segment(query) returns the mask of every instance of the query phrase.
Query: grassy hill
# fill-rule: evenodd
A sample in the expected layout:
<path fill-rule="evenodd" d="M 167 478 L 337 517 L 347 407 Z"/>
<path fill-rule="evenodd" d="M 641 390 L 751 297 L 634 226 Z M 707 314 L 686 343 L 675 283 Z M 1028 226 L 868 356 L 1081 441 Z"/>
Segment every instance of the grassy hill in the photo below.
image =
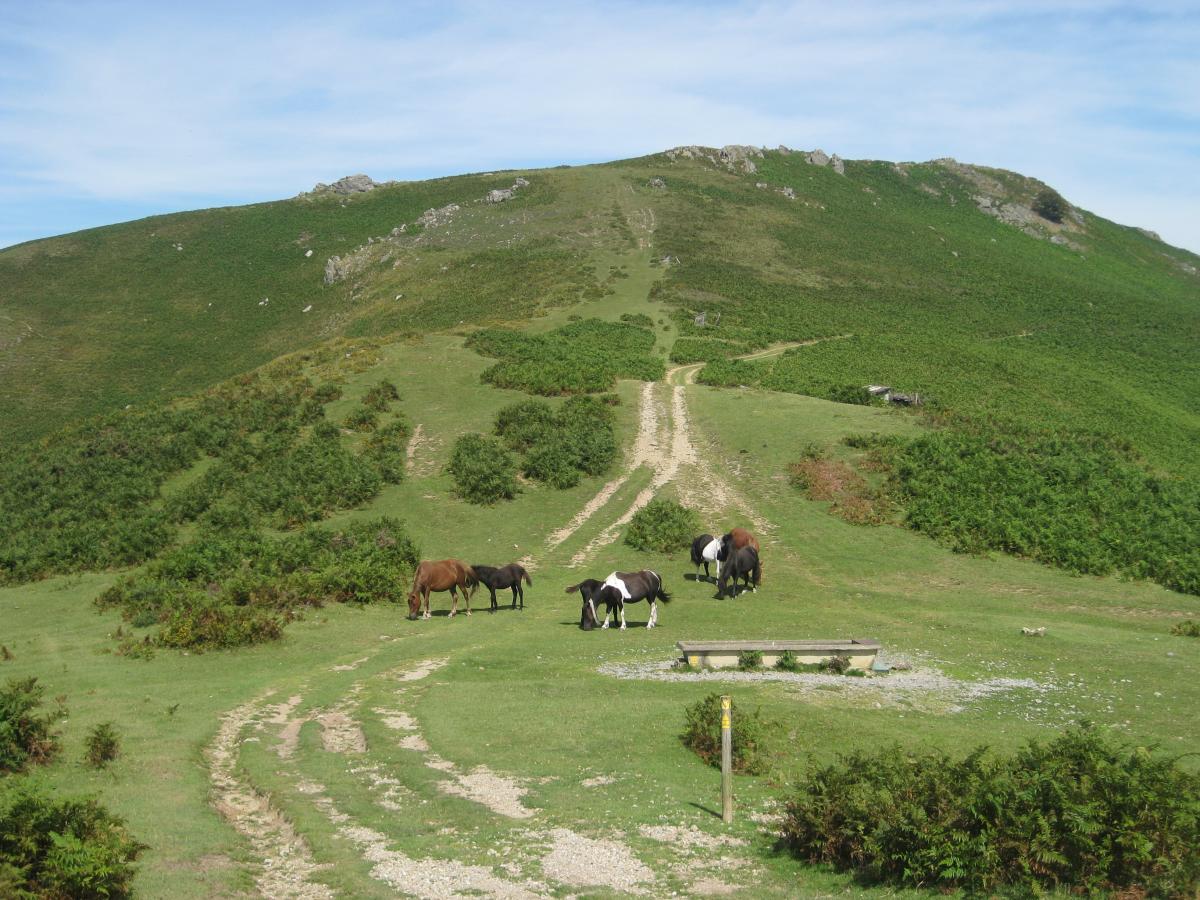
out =
<path fill-rule="evenodd" d="M 1134 761 L 1158 745 L 1195 773 L 1200 644 L 1170 626 L 1200 617 L 1200 400 L 1200 259 L 1077 209 L 1055 224 L 1029 212 L 1040 182 L 959 163 L 845 162 L 844 175 L 797 152 L 689 149 L 606 165 L 470 176 L 154 218 L 0 251 L 0 511 L 0 579 L 0 679 L 35 677 L 69 709 L 56 762 L 0 779 L 0 823 L 10 786 L 98 795 L 147 846 L 134 886 L 142 896 L 391 896 L 401 888 L 524 896 L 664 894 L 929 896 L 802 864 L 773 848 L 784 787 L 815 763 L 886 745 L 964 753 L 985 742 L 1003 751 L 1083 721 L 1131 743 Z M 872 636 L 913 670 L 864 680 L 817 673 L 726 681 L 666 671 L 677 640 Z M 714 533 L 747 524 L 763 539 L 765 580 L 757 593 L 718 600 L 685 554 L 636 552 L 620 540 L 634 514 L 655 497 L 687 504 Z M 718 780 L 679 740 L 685 707 L 716 691 L 734 693 L 738 710 L 760 708 L 769 725 L 768 774 L 737 778 L 737 821 L 727 830 L 713 816 Z M 404 599 L 416 557 L 530 566 L 527 609 L 461 617 L 409 622 Z M 582 578 L 647 567 L 661 573 L 674 597 L 654 630 L 580 632 L 578 595 L 562 591 Z M 513 500 L 469 503 L 448 466 L 462 437 L 481 433 L 512 468 Z M 123 750 L 106 771 L 77 765 L 91 728 L 113 722 Z M 921 412 L 861 401 L 868 382 L 927 397 Z M 577 465 L 575 440 L 600 442 L 607 468 Z M 602 429 L 579 429 L 564 410 L 602 408 Z M 515 188 L 510 200 L 487 202 L 487 191 Z"/>

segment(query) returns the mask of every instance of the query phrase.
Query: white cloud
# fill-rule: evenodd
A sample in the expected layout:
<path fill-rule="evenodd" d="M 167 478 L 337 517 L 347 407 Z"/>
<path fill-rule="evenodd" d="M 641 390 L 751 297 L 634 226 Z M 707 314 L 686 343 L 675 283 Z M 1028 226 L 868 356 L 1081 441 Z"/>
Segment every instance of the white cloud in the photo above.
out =
<path fill-rule="evenodd" d="M 313 12 L 300 5 L 230 7 L 208 16 L 150 6 L 38 6 L 11 17 L 0 52 L 0 197 L 24 183 L 65 196 L 179 205 L 191 197 L 226 201 L 283 196 L 351 171 L 402 178 L 513 165 L 612 159 L 694 142 L 818 145 L 850 157 L 913 159 L 946 155 L 1021 170 L 1058 185 L 1072 200 L 1118 220 L 1133 218 L 1176 242 L 1200 249 L 1200 226 L 1186 215 L 1200 197 L 1192 185 L 1198 148 L 1200 17 L 1186 5 L 1065 2 L 891 4 L 887 3 L 617 4 L 599 8 L 556 4 L 357 6 L 348 12 Z"/>

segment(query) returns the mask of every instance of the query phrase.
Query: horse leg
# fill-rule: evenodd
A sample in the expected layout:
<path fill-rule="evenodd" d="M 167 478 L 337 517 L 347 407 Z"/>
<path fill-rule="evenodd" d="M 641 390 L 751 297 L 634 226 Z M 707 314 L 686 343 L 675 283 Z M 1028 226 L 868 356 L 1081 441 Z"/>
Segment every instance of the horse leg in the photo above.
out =
<path fill-rule="evenodd" d="M 472 593 L 465 582 L 461 586 L 466 608 L 466 614 L 469 618 L 471 614 L 470 602 Z"/>
<path fill-rule="evenodd" d="M 494 613 L 498 610 L 498 605 L 495 588 L 490 585 L 488 585 L 490 593 L 490 611 Z"/>
<path fill-rule="evenodd" d="M 601 627 L 605 629 L 609 628 L 609 619 L 612 612 L 612 606 L 606 604 L 606 613 L 604 621 Z"/>
<path fill-rule="evenodd" d="M 430 602 L 430 589 L 427 584 L 423 589 L 423 606 L 424 608 L 423 619 L 431 619 Z"/>
<path fill-rule="evenodd" d="M 654 597 L 650 597 L 650 616 L 646 628 L 649 629 L 656 627 L 657 613 L 657 606 Z"/>
<path fill-rule="evenodd" d="M 620 630 L 626 630 L 626 622 L 624 612 L 624 604 L 623 602 L 618 605 L 618 611 L 620 619 Z"/>

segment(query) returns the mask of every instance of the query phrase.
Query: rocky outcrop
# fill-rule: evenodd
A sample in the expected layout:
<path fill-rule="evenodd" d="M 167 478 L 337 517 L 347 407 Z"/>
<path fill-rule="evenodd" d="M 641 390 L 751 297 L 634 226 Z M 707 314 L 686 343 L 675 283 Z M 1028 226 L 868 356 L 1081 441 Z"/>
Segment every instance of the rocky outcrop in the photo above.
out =
<path fill-rule="evenodd" d="M 706 160 L 715 166 L 723 166 L 730 171 L 741 171 L 747 174 L 757 173 L 757 166 L 753 159 L 762 159 L 765 155 L 760 148 L 744 145 L 727 145 L 718 150 L 692 145 L 673 148 L 666 151 L 666 155 L 670 160 L 683 159 L 691 159 Z"/>
<path fill-rule="evenodd" d="M 1159 234 L 1152 230 L 1144 228 L 1137 228 L 1136 230 L 1143 235 L 1157 242 L 1162 242 L 1162 238 Z"/>
<path fill-rule="evenodd" d="M 427 210 L 416 220 L 416 224 L 426 228 L 433 228 L 449 224 L 455 214 L 461 207 L 457 204 L 452 203 L 440 208 Z"/>
<path fill-rule="evenodd" d="M 843 175 L 845 174 L 845 167 L 844 162 L 836 153 L 830 157 L 830 165 L 833 171 L 838 174 Z"/>
<path fill-rule="evenodd" d="M 789 186 L 785 186 L 779 189 L 779 193 L 789 200 L 796 200 L 796 194 L 793 188 Z"/>
<path fill-rule="evenodd" d="M 810 164 L 824 167 L 829 164 L 830 158 L 823 150 L 818 148 L 805 154 L 805 160 Z"/>
<path fill-rule="evenodd" d="M 507 201 L 512 199 L 515 195 L 513 189 L 493 189 L 486 194 L 485 199 L 487 203 L 498 203 Z"/>
<path fill-rule="evenodd" d="M 648 185 L 649 187 L 659 189 L 666 189 L 666 182 L 660 177 L 654 177 L 649 180 Z"/>

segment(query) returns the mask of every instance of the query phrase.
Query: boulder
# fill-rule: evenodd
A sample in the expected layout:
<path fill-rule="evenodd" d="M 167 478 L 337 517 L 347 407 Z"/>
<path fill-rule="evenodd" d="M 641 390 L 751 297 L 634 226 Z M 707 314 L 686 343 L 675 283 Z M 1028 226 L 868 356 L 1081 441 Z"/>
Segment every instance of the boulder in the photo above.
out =
<path fill-rule="evenodd" d="M 507 201 L 513 199 L 514 193 L 512 189 L 493 189 L 486 194 L 485 199 L 487 203 L 498 203 Z"/>
<path fill-rule="evenodd" d="M 830 159 L 831 168 L 838 174 L 845 175 L 845 170 L 844 161 L 835 153 Z"/>
<path fill-rule="evenodd" d="M 795 200 L 796 196 L 794 189 L 789 186 L 785 186 L 779 189 L 779 193 L 788 199 Z"/>
<path fill-rule="evenodd" d="M 829 164 L 830 158 L 822 149 L 817 149 L 805 154 L 806 161 L 810 164 L 824 167 Z"/>
<path fill-rule="evenodd" d="M 331 192 L 341 195 L 368 192 L 374 189 L 377 185 L 370 177 L 364 174 L 357 174 L 344 177 L 335 182 L 330 188 Z"/>
<path fill-rule="evenodd" d="M 529 185 L 529 181 L 523 177 L 518 176 L 514 182 L 513 189 L 515 190 L 518 188 L 525 187 Z"/>
<path fill-rule="evenodd" d="M 654 177 L 649 180 L 648 185 L 650 188 L 665 189 L 666 185 L 665 181 L 660 177 Z"/>

